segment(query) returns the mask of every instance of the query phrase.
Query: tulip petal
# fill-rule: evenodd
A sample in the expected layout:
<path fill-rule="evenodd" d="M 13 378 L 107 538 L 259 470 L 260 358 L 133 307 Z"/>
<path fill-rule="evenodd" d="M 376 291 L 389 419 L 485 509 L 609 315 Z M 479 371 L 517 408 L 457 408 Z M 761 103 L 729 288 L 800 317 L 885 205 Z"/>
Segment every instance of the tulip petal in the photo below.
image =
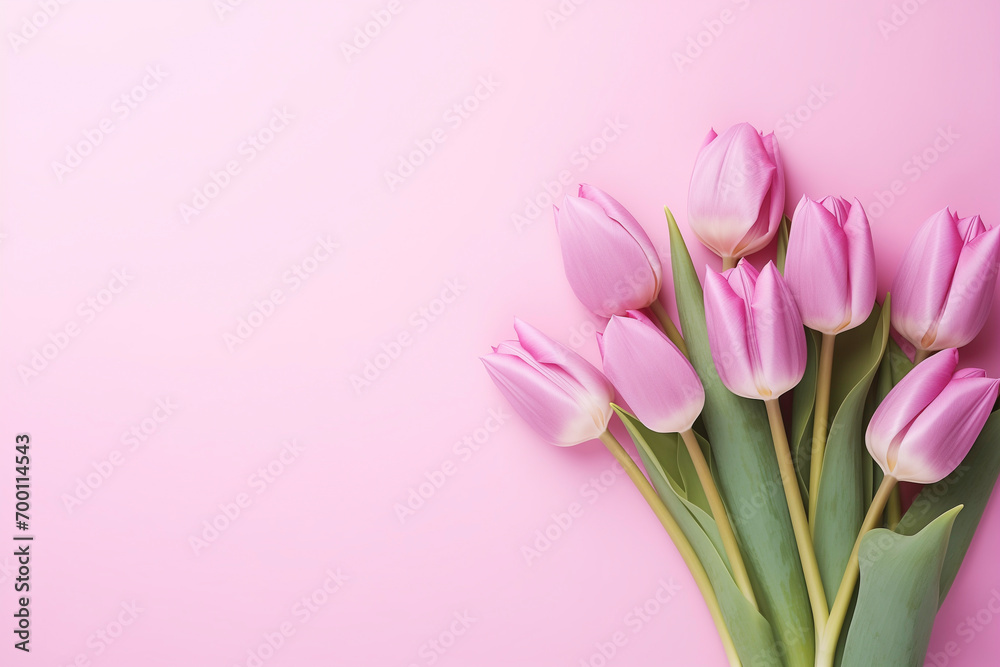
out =
<path fill-rule="evenodd" d="M 666 338 L 666 336 L 659 328 L 643 311 L 637 310 L 630 310 L 626 312 L 626 317 L 632 319 L 642 322 L 648 325 L 658 332 Z"/>
<path fill-rule="evenodd" d="M 960 377 L 951 381 L 934 400 L 915 420 L 904 436 L 898 452 L 898 463 L 893 472 L 896 479 L 925 484 L 936 483 L 951 473 L 961 462 L 969 452 L 990 414 L 997 398 L 1000 381 L 984 377 Z"/>
<path fill-rule="evenodd" d="M 865 322 L 871 313 L 877 293 L 877 278 L 874 248 L 869 221 L 860 201 L 856 197 L 843 226 L 847 239 L 849 258 L 850 310 L 850 320 L 842 330 L 851 329 Z"/>
<path fill-rule="evenodd" d="M 969 343 L 979 334 L 986 322 L 992 305 L 1000 259 L 1000 226 L 979 235 L 963 247 L 931 349 L 939 349 L 947 347 L 960 347 Z"/>
<path fill-rule="evenodd" d="M 703 141 L 701 148 L 703 149 L 715 140 L 719 136 L 714 130 L 714 128 L 710 128 L 710 129 Z"/>
<path fill-rule="evenodd" d="M 547 440 L 562 446 L 574 445 L 598 437 L 606 428 L 606 421 L 602 424 L 593 418 L 592 412 L 582 411 L 576 399 L 539 374 L 535 368 L 520 357 L 506 354 L 494 353 L 481 357 L 487 371 L 500 391 L 526 422 Z"/>
<path fill-rule="evenodd" d="M 820 204 L 828 211 L 833 214 L 839 225 L 843 226 L 850 212 L 850 205 L 842 197 L 834 196 L 827 196 L 820 201 Z"/>
<path fill-rule="evenodd" d="M 654 269 L 646 252 L 620 223 L 609 218 L 597 203 L 577 197 L 567 197 L 559 215 L 558 230 L 566 275 L 575 294 L 586 307 L 596 314 L 605 317 L 630 309 L 646 307 L 657 297 L 660 285 L 659 271 Z"/>
<path fill-rule="evenodd" d="M 962 248 L 962 239 L 957 230 L 955 217 L 946 208 L 935 214 L 922 225 L 904 255 L 892 286 L 893 309 L 891 315 L 892 323 L 899 333 L 920 349 L 928 349 L 933 342 L 935 327 L 942 313 Z M 929 341 L 924 340 L 928 334 L 932 334 Z"/>
<path fill-rule="evenodd" d="M 730 280 L 707 267 L 704 282 L 704 298 L 707 331 L 714 364 L 724 385 L 732 392 L 740 396 L 755 399 L 761 398 L 756 383 L 747 336 L 747 316 L 745 302 L 733 289 Z"/>
<path fill-rule="evenodd" d="M 762 205 L 772 185 L 777 169 L 758 132 L 750 124 L 742 123 L 731 127 L 701 149 L 696 160 L 689 190 L 689 215 L 691 227 L 702 243 L 721 256 L 736 256 L 741 243 L 760 218 Z"/>
<path fill-rule="evenodd" d="M 704 406 L 704 390 L 692 366 L 676 347 L 652 325 L 639 320 L 613 316 L 605 331 L 603 344 L 604 354 L 603 361 L 604 371 L 643 424 L 657 432 L 682 432 L 691 428 Z"/>
<path fill-rule="evenodd" d="M 601 189 L 587 184 L 581 184 L 578 191 L 579 197 L 592 201 L 598 204 L 610 218 L 619 223 L 625 230 L 639 245 L 646 257 L 656 280 L 655 293 L 659 293 L 662 282 L 662 266 L 657 252 L 650 238 L 635 217 L 619 202 Z"/>
<path fill-rule="evenodd" d="M 544 365 L 555 365 L 561 372 L 554 372 L 555 378 L 551 381 L 571 383 L 582 393 L 595 398 L 598 403 L 611 402 L 614 397 L 614 388 L 604 375 L 588 361 L 575 352 L 551 339 L 538 329 L 515 317 L 514 328 L 521 345 L 528 354 L 537 362 Z"/>
<path fill-rule="evenodd" d="M 812 329 L 829 334 L 836 333 L 851 320 L 850 253 L 846 231 L 839 225 L 835 214 L 822 204 L 804 197 L 794 212 L 789 238 L 785 264 L 785 279 L 794 296 L 804 323 Z"/>
<path fill-rule="evenodd" d="M 750 233 L 746 236 L 741 244 L 742 249 L 738 251 L 740 255 L 748 255 L 756 253 L 766 247 L 776 233 L 784 214 L 785 200 L 785 187 L 783 170 L 777 140 L 774 134 L 769 134 L 761 137 L 763 146 L 775 168 L 772 178 L 771 186 L 765 199 L 762 203 L 758 222 Z"/>
<path fill-rule="evenodd" d="M 806 340 L 801 318 L 792 295 L 772 261 L 768 263 L 760 273 L 756 284 L 752 305 L 754 334 L 761 364 L 761 372 L 767 392 L 762 398 L 776 398 L 794 387 L 803 377 L 807 360 Z"/>
<path fill-rule="evenodd" d="M 754 266 L 745 260 L 741 260 L 736 268 L 725 271 L 721 274 L 726 279 L 734 293 L 743 301 L 748 302 L 752 299 L 755 285 L 759 276 L 758 272 Z M 709 271 L 708 266 L 705 271 Z"/>
<path fill-rule="evenodd" d="M 907 430 L 920 413 L 939 395 L 951 380 L 958 362 L 958 351 L 950 348 L 933 355 L 916 366 L 888 393 L 871 418 L 866 433 L 866 442 L 869 452 L 886 474 L 892 474 L 900 445 Z"/>
<path fill-rule="evenodd" d="M 957 226 L 960 235 L 967 244 L 987 230 L 979 215 L 974 215 L 970 217 L 960 219 Z"/>

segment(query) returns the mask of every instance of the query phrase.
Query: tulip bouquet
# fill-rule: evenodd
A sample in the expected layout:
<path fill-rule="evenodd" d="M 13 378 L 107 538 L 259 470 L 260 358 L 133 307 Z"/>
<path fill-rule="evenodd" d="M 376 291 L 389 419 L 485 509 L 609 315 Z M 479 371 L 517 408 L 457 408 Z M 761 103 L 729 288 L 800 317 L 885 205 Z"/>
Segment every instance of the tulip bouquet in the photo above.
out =
<path fill-rule="evenodd" d="M 1000 383 L 978 368 L 960 368 L 958 350 L 979 335 L 989 315 L 1000 259 L 1000 227 L 987 229 L 978 216 L 960 218 L 945 208 L 920 226 L 902 261 L 891 291 L 878 300 L 873 242 L 867 217 L 859 200 L 801 198 L 790 220 L 784 216 L 785 184 L 776 139 L 742 123 L 707 139 L 695 161 L 688 200 L 689 225 L 699 240 L 721 258 L 722 272 L 706 266 L 700 281 L 672 212 L 666 208 L 678 328 L 661 302 L 663 266 L 646 232 L 623 205 L 596 187 L 583 185 L 554 212 L 567 279 L 582 304 L 609 322 L 597 340 L 604 372 L 520 319 L 513 322 L 517 340 L 502 342 L 483 358 L 488 374 L 519 414 L 550 442 L 567 447 L 599 438 L 620 463 L 666 531 L 698 585 L 731 665 L 840 666 L 922 666 L 936 612 L 954 580 L 1000 472 L 1000 413 L 994 411 Z M 634 444 L 645 473 L 610 430 L 616 415 Z M 759 270 L 745 258 L 773 245 L 776 258 Z M 925 485 L 904 511 L 897 483 Z"/>

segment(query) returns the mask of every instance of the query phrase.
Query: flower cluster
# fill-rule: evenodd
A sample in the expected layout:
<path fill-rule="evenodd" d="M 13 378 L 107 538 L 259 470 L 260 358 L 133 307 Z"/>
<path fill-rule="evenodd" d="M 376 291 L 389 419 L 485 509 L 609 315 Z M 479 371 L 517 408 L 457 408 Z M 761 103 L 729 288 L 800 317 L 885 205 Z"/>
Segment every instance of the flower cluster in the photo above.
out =
<path fill-rule="evenodd" d="M 595 186 L 581 185 L 576 196 L 568 196 L 554 213 L 566 275 L 580 303 L 609 322 L 597 338 L 604 372 L 521 320 L 515 320 L 516 341 L 503 342 L 483 359 L 490 376 L 519 414 L 545 438 L 558 445 L 572 445 L 600 438 L 623 464 L 678 546 L 701 589 L 734 665 L 742 650 L 716 612 L 718 584 L 703 578 L 702 563 L 659 486 L 655 492 L 608 430 L 616 410 L 624 417 L 635 440 L 631 414 L 614 404 L 616 391 L 641 425 L 653 433 L 679 434 L 698 473 L 736 585 L 754 609 L 760 584 L 747 575 L 743 550 L 704 454 L 714 449 L 700 426 L 709 382 L 720 382 L 734 395 L 764 403 L 816 632 L 815 665 L 834 665 L 837 642 L 856 583 L 861 536 L 878 525 L 897 481 L 931 484 L 949 475 L 968 454 L 994 408 L 1000 383 L 978 368 L 958 368 L 959 350 L 983 330 L 992 304 L 1000 256 L 1000 227 L 989 229 L 978 216 L 961 218 L 946 208 L 931 216 L 918 230 L 901 262 L 889 295 L 877 303 L 876 255 L 868 219 L 861 202 L 831 195 L 817 200 L 802 195 L 789 221 L 784 215 L 785 177 L 776 139 L 743 122 L 719 134 L 710 132 L 694 163 L 688 198 L 688 222 L 697 239 L 722 259 L 722 272 L 706 266 L 701 282 L 702 306 L 681 313 L 684 332 L 675 325 L 661 301 L 663 262 L 639 222 L 621 203 Z M 898 336 L 915 346 L 915 368 L 882 395 L 864 430 L 864 445 L 883 475 L 831 608 L 827 603 L 813 540 L 825 449 L 829 436 L 830 389 L 836 340 L 872 318 L 874 309 L 886 313 Z M 811 457 L 798 465 L 810 473 L 800 488 L 778 398 L 801 384 L 811 355 L 815 355 L 815 385 L 809 395 L 813 433 Z M 746 257 L 770 247 L 780 230 L 777 257 L 758 270 Z M 703 362 L 687 348 L 705 350 Z M 724 469 L 728 462 L 716 455 L 715 465 Z"/>

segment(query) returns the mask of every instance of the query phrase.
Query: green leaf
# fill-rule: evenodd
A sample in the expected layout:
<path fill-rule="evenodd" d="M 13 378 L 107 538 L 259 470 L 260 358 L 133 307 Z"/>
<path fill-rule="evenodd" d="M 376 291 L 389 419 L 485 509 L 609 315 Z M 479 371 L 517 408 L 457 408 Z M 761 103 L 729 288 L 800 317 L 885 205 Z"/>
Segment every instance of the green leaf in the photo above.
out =
<path fill-rule="evenodd" d="M 869 393 L 869 398 L 865 410 L 864 423 L 866 427 L 877 408 L 891 389 L 893 385 L 891 369 L 891 357 L 890 348 L 893 343 L 890 335 L 886 350 L 882 357 L 873 387 Z M 870 456 L 864 456 L 863 465 L 865 480 L 865 501 L 864 505 L 867 511 L 882 480 L 883 475 L 880 468 L 876 465 Z"/>
<path fill-rule="evenodd" d="M 889 336 L 889 298 L 881 309 L 876 303 L 866 323 L 836 336 L 833 379 L 831 383 L 831 404 L 834 404 L 835 391 L 842 395 L 830 428 L 824 455 L 814 531 L 814 542 L 820 571 L 828 601 L 835 596 L 866 512 L 867 488 L 864 461 L 869 458 L 864 441 L 864 414 L 869 390 L 880 364 Z"/>
<path fill-rule="evenodd" d="M 791 667 L 812 667 L 814 649 L 812 616 L 763 402 L 741 398 L 733 394 L 722 384 L 712 359 L 707 336 L 702 287 L 681 234 L 671 213 L 667 210 L 675 294 L 682 328 L 692 362 L 704 386 L 706 397 L 703 418 L 715 457 L 720 491 L 729 508 L 735 531 L 743 542 L 743 554 L 762 614 L 769 622 L 779 645 L 786 648 L 785 664 Z"/>
<path fill-rule="evenodd" d="M 679 491 L 677 482 L 667 471 L 664 462 L 676 458 L 676 449 L 684 449 L 677 434 L 663 434 L 650 431 L 633 416 L 617 406 L 613 406 L 630 434 L 653 486 L 687 537 L 707 572 L 718 599 L 721 610 L 743 665 L 761 664 L 779 653 L 768 621 L 747 601 L 733 579 L 712 517 L 685 499 Z M 694 515 L 699 512 L 703 514 L 700 518 Z"/>
<path fill-rule="evenodd" d="M 912 535 L 921 530 L 949 508 L 960 504 L 966 507 L 955 523 L 941 575 L 940 596 L 943 602 L 958 572 L 1000 473 L 1000 412 L 993 412 L 970 452 L 952 474 L 937 484 L 926 486 L 915 499 L 895 530 L 902 535 Z"/>
<path fill-rule="evenodd" d="M 892 385 L 898 384 L 901 379 L 916 365 L 908 358 L 903 350 L 895 340 L 891 340 L 888 346 L 888 354 L 890 361 L 890 367 L 892 378 Z"/>
<path fill-rule="evenodd" d="M 791 430 L 789 436 L 790 445 L 802 496 L 804 502 L 808 507 L 808 489 L 810 473 L 814 406 L 817 389 L 818 362 L 820 339 L 820 334 L 807 328 L 806 332 L 807 350 L 807 363 L 803 378 L 793 390 Z"/>
<path fill-rule="evenodd" d="M 889 306 L 890 298 L 888 294 L 881 308 L 877 302 L 873 307 L 872 312 L 863 324 L 837 335 L 837 345 L 835 349 L 834 367 L 832 376 L 830 414 L 835 415 L 846 398 L 855 388 L 863 377 L 870 374 L 874 376 L 889 341 Z"/>
<path fill-rule="evenodd" d="M 695 467 L 687 448 L 679 434 L 668 434 L 673 436 L 673 445 L 677 467 L 684 484 L 687 500 L 699 507 L 711 517 L 711 508 Z M 695 434 L 711 470 L 712 466 L 709 458 L 710 452 L 707 442 L 702 436 Z"/>
<path fill-rule="evenodd" d="M 921 667 L 924 663 L 934 620 L 939 604 L 939 590 L 942 567 L 959 506 L 943 514 L 914 536 L 904 536 L 885 529 L 874 529 L 863 537 L 859 553 L 860 569 L 860 586 L 854 616 L 848 634 L 842 665 L 890 665 L 894 667 Z"/>
<path fill-rule="evenodd" d="M 791 222 L 787 215 L 783 215 L 782 220 L 777 231 L 776 257 L 775 264 L 780 273 L 784 274 L 785 261 L 786 257 L 789 237 L 790 227 Z"/>

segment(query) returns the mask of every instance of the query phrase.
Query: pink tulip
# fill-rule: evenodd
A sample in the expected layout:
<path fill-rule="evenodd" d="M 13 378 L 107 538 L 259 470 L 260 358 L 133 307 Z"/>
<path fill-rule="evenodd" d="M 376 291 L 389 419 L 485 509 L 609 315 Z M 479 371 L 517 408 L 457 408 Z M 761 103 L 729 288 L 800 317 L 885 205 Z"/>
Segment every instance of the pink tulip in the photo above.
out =
<path fill-rule="evenodd" d="M 620 203 L 598 188 L 584 184 L 579 187 L 578 197 L 566 196 L 562 210 L 554 207 L 556 226 L 561 245 L 566 275 L 575 294 L 586 307 L 599 316 L 606 317 L 649 306 L 658 296 L 661 286 L 662 270 L 660 260 L 650 239 L 636 220 Z"/>
<path fill-rule="evenodd" d="M 951 473 L 969 452 L 990 414 L 998 395 L 999 380 L 986 377 L 985 371 L 979 368 L 956 370 L 959 352 L 953 348 L 939 352 L 919 364 L 892 389 L 874 413 L 866 433 L 866 443 L 870 453 L 886 475 L 904 481 L 926 484 L 936 483 Z"/>
<path fill-rule="evenodd" d="M 705 398 L 703 387 L 694 369 L 687 359 L 653 322 L 637 311 L 629 311 L 627 317 L 613 316 L 601 338 L 601 351 L 605 373 L 642 423 L 654 431 L 681 433 L 690 429 L 702 410 Z"/>
<path fill-rule="evenodd" d="M 795 299 L 805 325 L 822 333 L 833 334 L 856 327 L 865 321 L 871 313 L 876 294 L 875 256 L 868 219 L 858 199 L 852 205 L 841 197 L 827 197 L 818 202 L 803 196 L 793 215 L 787 251 L 784 277 Z"/>
<path fill-rule="evenodd" d="M 748 398 L 766 400 L 775 399 L 795 386 L 803 377 L 807 357 L 806 340 L 802 321 L 791 293 L 773 263 L 769 262 L 759 274 L 746 260 L 741 260 L 736 268 L 718 274 L 706 267 L 704 294 L 708 338 L 713 359 L 722 381 L 733 393 Z"/>
<path fill-rule="evenodd" d="M 773 133 L 763 136 L 747 122 L 732 126 L 719 136 L 711 130 L 695 162 L 689 190 L 688 209 L 691 228 L 703 244 L 724 258 L 740 258 L 758 251 L 767 245 L 776 233 L 783 215 L 785 191 L 783 173 L 776 140 Z"/>
<path fill-rule="evenodd" d="M 988 230 L 978 216 L 960 219 L 946 208 L 935 214 L 922 225 L 906 251 L 892 287 L 892 323 L 896 330 L 919 350 L 930 351 L 966 345 L 976 337 L 986 322 L 992 302 L 1000 260 L 1000 226 Z"/>
<path fill-rule="evenodd" d="M 607 428 L 612 412 L 610 404 L 614 397 L 614 388 L 604 375 L 582 357 L 521 320 L 515 319 L 514 328 L 519 340 L 502 342 L 482 359 L 491 378 L 516 411 L 543 437 L 560 446 L 570 446 L 599 437 Z"/>

